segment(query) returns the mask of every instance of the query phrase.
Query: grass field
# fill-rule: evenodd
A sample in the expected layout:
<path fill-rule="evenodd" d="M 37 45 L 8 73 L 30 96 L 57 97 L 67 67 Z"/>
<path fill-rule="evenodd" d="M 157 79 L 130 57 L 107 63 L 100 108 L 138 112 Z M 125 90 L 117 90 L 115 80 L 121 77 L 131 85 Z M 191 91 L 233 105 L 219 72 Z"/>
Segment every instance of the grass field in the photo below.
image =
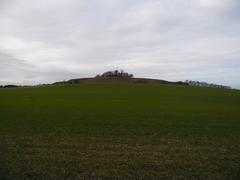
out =
<path fill-rule="evenodd" d="M 0 89 L 0 179 L 129 179 L 228 179 L 240 179 L 240 91 L 208 88 L 202 88 L 172 85 L 104 84 L 86 84 L 82 85 L 64 85 L 44 87 L 8 89 Z"/>

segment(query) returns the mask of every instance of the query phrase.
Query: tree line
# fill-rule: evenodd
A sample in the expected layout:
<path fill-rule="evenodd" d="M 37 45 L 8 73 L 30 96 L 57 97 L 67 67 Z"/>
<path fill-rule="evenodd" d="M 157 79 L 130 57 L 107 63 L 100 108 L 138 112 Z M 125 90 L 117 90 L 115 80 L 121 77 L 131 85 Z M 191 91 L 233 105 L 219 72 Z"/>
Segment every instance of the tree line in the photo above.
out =
<path fill-rule="evenodd" d="M 187 80 L 185 82 L 190 85 L 193 86 L 207 87 L 211 87 L 225 89 L 233 89 L 229 86 L 222 85 L 210 83 L 197 81 Z"/>
<path fill-rule="evenodd" d="M 19 87 L 21 86 L 13 85 L 7 85 L 3 86 L 5 85 L 0 85 L 0 88 L 14 88 Z"/>

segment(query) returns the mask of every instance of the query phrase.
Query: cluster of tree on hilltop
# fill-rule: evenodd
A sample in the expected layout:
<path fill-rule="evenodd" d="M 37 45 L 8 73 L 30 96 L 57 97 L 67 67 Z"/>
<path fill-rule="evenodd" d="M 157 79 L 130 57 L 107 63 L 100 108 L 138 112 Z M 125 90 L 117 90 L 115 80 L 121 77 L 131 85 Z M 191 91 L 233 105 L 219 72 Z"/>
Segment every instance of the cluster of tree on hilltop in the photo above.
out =
<path fill-rule="evenodd" d="M 231 89 L 231 87 L 229 86 L 220 85 L 211 83 L 197 81 L 187 80 L 185 82 L 192 86 L 195 86 L 208 87 L 220 88 L 225 89 Z"/>
<path fill-rule="evenodd" d="M 123 71 L 125 70 L 119 70 L 121 71 L 117 70 L 113 70 L 115 71 L 109 71 L 105 72 L 102 74 L 100 74 L 96 76 L 97 78 L 100 77 L 124 77 L 133 78 L 134 77 L 133 74 L 130 74 L 126 72 Z"/>

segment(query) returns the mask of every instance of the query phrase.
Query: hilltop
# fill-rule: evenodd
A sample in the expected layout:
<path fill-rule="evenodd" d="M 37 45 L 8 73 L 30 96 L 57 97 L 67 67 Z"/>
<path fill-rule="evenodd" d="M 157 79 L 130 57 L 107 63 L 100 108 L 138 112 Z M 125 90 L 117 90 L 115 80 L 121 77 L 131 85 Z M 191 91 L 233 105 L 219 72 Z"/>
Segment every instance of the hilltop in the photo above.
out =
<path fill-rule="evenodd" d="M 188 83 L 185 83 L 180 81 L 176 82 L 172 82 L 164 80 L 157 79 L 143 78 L 134 78 L 134 75 L 132 74 L 127 73 L 122 70 L 120 71 L 116 70 L 114 71 L 110 71 L 102 73 L 104 74 L 99 74 L 96 76 L 92 78 L 85 78 L 71 79 L 67 81 L 63 81 L 52 83 L 55 84 L 98 84 L 127 84 L 131 83 L 136 84 L 175 84 L 188 85 Z"/>
<path fill-rule="evenodd" d="M 108 71 L 101 74 L 96 75 L 95 77 L 83 78 L 69 79 L 71 80 L 55 82 L 50 84 L 40 84 L 35 86 L 39 86 L 59 85 L 76 84 L 160 84 L 179 85 L 190 86 L 207 87 L 211 88 L 228 89 L 233 89 L 232 87 L 224 85 L 217 84 L 198 81 L 187 80 L 183 82 L 184 81 L 175 81 L 177 82 L 159 79 L 143 78 L 138 78 L 134 77 L 134 75 L 123 71 L 123 70 L 116 70 L 112 71 Z M 0 85 L 0 88 L 9 88 L 28 87 L 32 87 L 34 86 L 24 85 L 18 85 L 10 84 L 8 85 Z"/>
<path fill-rule="evenodd" d="M 189 84 L 180 81 L 178 82 L 172 82 L 164 80 L 156 79 L 140 78 L 136 78 L 118 77 L 96 77 L 92 78 L 84 78 L 72 79 L 67 81 L 63 81 L 52 83 L 55 84 L 93 84 L 127 84 L 131 83 L 136 84 L 176 84 L 187 85 Z"/>

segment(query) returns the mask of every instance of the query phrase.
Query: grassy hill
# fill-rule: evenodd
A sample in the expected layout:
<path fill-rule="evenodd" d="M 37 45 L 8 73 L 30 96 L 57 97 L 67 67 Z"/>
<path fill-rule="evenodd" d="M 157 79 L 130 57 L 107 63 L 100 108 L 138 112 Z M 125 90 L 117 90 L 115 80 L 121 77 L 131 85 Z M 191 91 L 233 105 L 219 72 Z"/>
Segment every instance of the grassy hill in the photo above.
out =
<path fill-rule="evenodd" d="M 171 84 L 137 83 L 102 83 L 64 84 L 45 87 L 6 89 L 0 89 L 0 179 L 87 179 L 91 178 L 126 179 L 140 178 L 145 179 L 157 178 L 194 179 L 240 179 L 240 91 L 209 88 L 201 88 Z"/>
<path fill-rule="evenodd" d="M 181 82 L 172 82 L 164 80 L 155 79 L 143 78 L 138 78 L 120 77 L 98 77 L 94 78 L 88 78 L 72 79 L 67 81 L 63 81 L 54 83 L 55 85 L 64 84 L 173 84 L 188 85 L 187 83 Z"/>

